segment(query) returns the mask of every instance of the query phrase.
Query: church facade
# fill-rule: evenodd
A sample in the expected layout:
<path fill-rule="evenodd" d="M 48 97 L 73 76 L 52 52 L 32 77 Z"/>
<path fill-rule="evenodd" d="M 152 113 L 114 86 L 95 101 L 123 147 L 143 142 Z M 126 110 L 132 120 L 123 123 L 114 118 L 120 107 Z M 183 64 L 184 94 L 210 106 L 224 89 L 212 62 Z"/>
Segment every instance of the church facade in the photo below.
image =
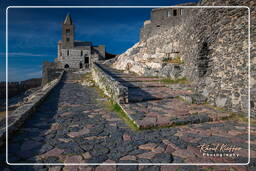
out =
<path fill-rule="evenodd" d="M 58 40 L 58 57 L 54 60 L 57 64 L 59 69 L 79 69 L 88 68 L 91 66 L 92 62 L 103 60 L 105 60 L 105 45 L 93 46 L 92 42 L 88 42 L 78 41 L 75 40 L 75 27 L 71 18 L 70 14 L 68 14 L 65 19 L 65 20 L 62 25 L 62 40 Z"/>

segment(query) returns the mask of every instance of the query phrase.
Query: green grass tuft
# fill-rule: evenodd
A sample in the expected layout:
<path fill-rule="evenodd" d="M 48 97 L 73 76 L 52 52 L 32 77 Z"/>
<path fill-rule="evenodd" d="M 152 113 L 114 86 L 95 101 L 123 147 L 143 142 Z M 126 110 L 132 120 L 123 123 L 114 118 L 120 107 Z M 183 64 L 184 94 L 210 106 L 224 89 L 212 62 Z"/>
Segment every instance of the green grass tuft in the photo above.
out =
<path fill-rule="evenodd" d="M 166 57 L 162 59 L 162 62 L 165 63 L 182 64 L 184 64 L 184 62 L 180 56 L 176 56 L 176 57 L 172 59 L 173 58 L 170 58 Z"/>
<path fill-rule="evenodd" d="M 184 77 L 185 78 L 176 79 L 174 80 L 169 78 L 165 78 L 160 81 L 166 84 L 188 84 L 188 80 Z"/>
<path fill-rule="evenodd" d="M 137 125 L 133 122 L 134 121 L 130 119 L 120 106 L 120 105 L 115 102 L 103 93 L 105 92 L 97 86 L 93 86 L 99 95 L 99 96 L 103 98 L 107 98 L 108 100 L 105 101 L 104 104 L 108 110 L 113 111 L 119 116 L 117 117 L 120 117 L 131 129 L 135 131 L 138 131 L 139 129 L 138 125 Z"/>

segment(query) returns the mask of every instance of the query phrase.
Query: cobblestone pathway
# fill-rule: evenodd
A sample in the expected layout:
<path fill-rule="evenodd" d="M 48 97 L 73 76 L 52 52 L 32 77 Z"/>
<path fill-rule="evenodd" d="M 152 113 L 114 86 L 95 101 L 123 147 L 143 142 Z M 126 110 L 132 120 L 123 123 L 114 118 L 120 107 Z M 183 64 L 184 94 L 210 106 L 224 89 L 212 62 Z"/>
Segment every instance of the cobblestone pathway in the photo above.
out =
<path fill-rule="evenodd" d="M 129 104 L 121 104 L 126 113 L 133 119 L 140 128 L 160 127 L 164 126 L 181 125 L 221 120 L 221 119 L 229 116 L 230 114 L 226 112 L 220 111 L 213 108 L 214 107 L 201 104 L 191 104 L 178 97 L 191 96 L 193 93 L 189 84 L 165 84 L 162 82 L 163 78 L 149 78 L 138 76 L 134 74 L 129 73 L 123 73 L 123 72 L 109 67 L 105 65 L 100 66 L 113 77 L 124 85 L 128 87 L 128 92 Z"/>
<path fill-rule="evenodd" d="M 197 124 L 170 128 L 154 129 L 133 132 L 113 111 L 107 110 L 101 101 L 107 100 L 99 96 L 95 88 L 88 87 L 84 87 L 77 83 L 76 78 L 80 78 L 72 74 L 68 74 L 66 80 L 60 84 L 58 88 L 53 91 L 39 109 L 25 124 L 22 129 L 9 139 L 9 163 L 19 163 L 23 162 L 30 163 L 105 163 L 186 163 L 208 163 L 247 162 L 247 127 L 246 123 L 239 123 L 231 121 L 225 121 Z M 213 167 L 218 170 L 226 170 L 230 168 L 234 170 L 247 170 L 247 166 L 152 166 L 148 165 L 112 166 L 79 166 L 75 165 L 71 166 L 8 166 L 4 164 L 5 158 L 5 152 L 1 149 L 1 165 L 0 170 L 6 169 L 7 170 L 52 170 L 83 170 L 110 171 L 114 170 L 127 171 L 145 170 L 166 171 L 179 169 L 180 170 L 205 170 Z M 239 157 L 226 157 L 203 156 L 198 145 L 209 144 L 213 143 L 226 144 L 241 147 L 241 150 L 235 152 Z M 252 127 L 251 156 L 255 159 L 256 141 L 256 129 Z"/>

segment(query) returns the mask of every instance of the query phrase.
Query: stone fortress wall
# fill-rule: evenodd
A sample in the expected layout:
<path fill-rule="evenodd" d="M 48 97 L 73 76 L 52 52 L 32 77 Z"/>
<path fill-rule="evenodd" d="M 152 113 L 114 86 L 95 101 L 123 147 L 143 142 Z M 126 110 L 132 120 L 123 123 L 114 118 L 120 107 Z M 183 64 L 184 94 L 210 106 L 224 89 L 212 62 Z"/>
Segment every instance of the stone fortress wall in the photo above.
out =
<path fill-rule="evenodd" d="M 9 98 L 17 95 L 23 92 L 24 92 L 29 89 L 32 88 L 40 87 L 42 79 L 40 78 L 35 78 L 31 79 L 19 82 L 8 82 L 8 96 Z M 3 99 L 6 97 L 6 82 L 0 82 L 0 98 Z"/>
<path fill-rule="evenodd" d="M 63 69 L 59 69 L 57 65 L 57 63 L 51 62 L 44 62 L 43 64 L 42 79 L 42 86 L 46 85 L 49 82 L 59 77 L 59 76 Z"/>
<path fill-rule="evenodd" d="M 180 57 L 185 63 L 173 67 L 180 68 L 180 72 L 179 77 L 186 77 L 194 86 L 196 91 L 207 98 L 208 103 L 219 107 L 223 107 L 235 112 L 244 112 L 246 115 L 248 108 L 248 8 L 235 8 L 229 9 L 225 8 L 212 8 L 208 9 L 202 8 L 163 8 L 152 10 L 151 19 L 144 22 L 144 26 L 141 28 L 140 41 L 124 53 L 120 55 L 113 65 L 114 68 L 135 72 L 141 75 L 172 77 L 173 69 L 170 64 L 165 65 L 162 61 L 165 57 L 171 58 Z M 196 4 L 184 4 L 191 6 L 197 5 L 202 6 L 225 5 L 223 6 L 242 5 L 251 7 L 251 21 L 255 20 L 255 1 L 243 1 L 239 0 L 229 1 L 222 1 L 204 0 Z M 251 54 L 251 87 L 251 91 L 255 93 L 255 52 Z M 252 115 L 255 115 L 255 108 L 256 96 L 252 92 L 250 102 Z M 251 35 L 251 40 L 255 42 L 255 35 Z M 255 23 L 251 23 L 251 28 L 255 28 Z"/>

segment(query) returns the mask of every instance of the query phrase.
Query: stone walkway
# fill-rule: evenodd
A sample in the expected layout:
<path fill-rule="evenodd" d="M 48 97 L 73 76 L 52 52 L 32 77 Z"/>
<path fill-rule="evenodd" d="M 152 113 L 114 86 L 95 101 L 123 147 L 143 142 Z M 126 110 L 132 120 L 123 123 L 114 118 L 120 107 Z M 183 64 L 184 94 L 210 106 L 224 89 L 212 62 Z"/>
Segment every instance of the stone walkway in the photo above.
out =
<path fill-rule="evenodd" d="M 191 96 L 193 93 L 189 84 L 164 84 L 161 78 L 150 78 L 138 76 L 134 74 L 129 73 L 123 73 L 123 72 L 109 67 L 105 65 L 101 65 L 104 69 L 109 74 L 125 86 L 128 87 L 128 92 L 129 104 L 120 104 L 124 110 L 136 123 L 140 128 L 161 127 L 166 126 L 183 125 L 187 124 L 200 123 L 220 120 L 229 116 L 229 113 L 217 110 L 210 106 L 197 104 L 191 104 L 181 99 L 180 97 Z"/>
<path fill-rule="evenodd" d="M 138 131 L 132 131 L 113 111 L 107 110 L 101 101 L 108 100 L 99 96 L 95 88 L 89 87 L 84 87 L 77 83 L 78 76 L 69 73 L 64 81 L 50 94 L 48 98 L 31 118 L 15 136 L 9 139 L 9 162 L 12 163 L 85 163 L 185 163 L 228 163 L 247 162 L 247 127 L 246 123 L 239 123 L 232 121 L 222 121 L 189 125 L 169 128 L 153 129 Z M 80 166 L 76 165 L 70 166 L 11 166 L 3 165 L 5 158 L 5 153 L 2 148 L 0 155 L 1 165 L 0 170 L 37 170 L 79 170 L 113 171 L 116 170 L 120 171 L 153 170 L 157 171 L 182 170 L 205 170 L 213 166 L 148 166 L 144 165 L 116 166 Z M 225 144 L 232 146 L 240 147 L 241 149 L 234 152 L 237 156 L 229 157 L 205 156 L 200 150 L 200 146 L 205 145 L 219 144 Z M 256 138 L 256 130 L 253 126 L 251 138 L 251 151 L 253 163 L 255 162 Z M 216 170 L 227 170 L 227 168 L 235 170 L 246 170 L 247 166 L 215 166 Z"/>

